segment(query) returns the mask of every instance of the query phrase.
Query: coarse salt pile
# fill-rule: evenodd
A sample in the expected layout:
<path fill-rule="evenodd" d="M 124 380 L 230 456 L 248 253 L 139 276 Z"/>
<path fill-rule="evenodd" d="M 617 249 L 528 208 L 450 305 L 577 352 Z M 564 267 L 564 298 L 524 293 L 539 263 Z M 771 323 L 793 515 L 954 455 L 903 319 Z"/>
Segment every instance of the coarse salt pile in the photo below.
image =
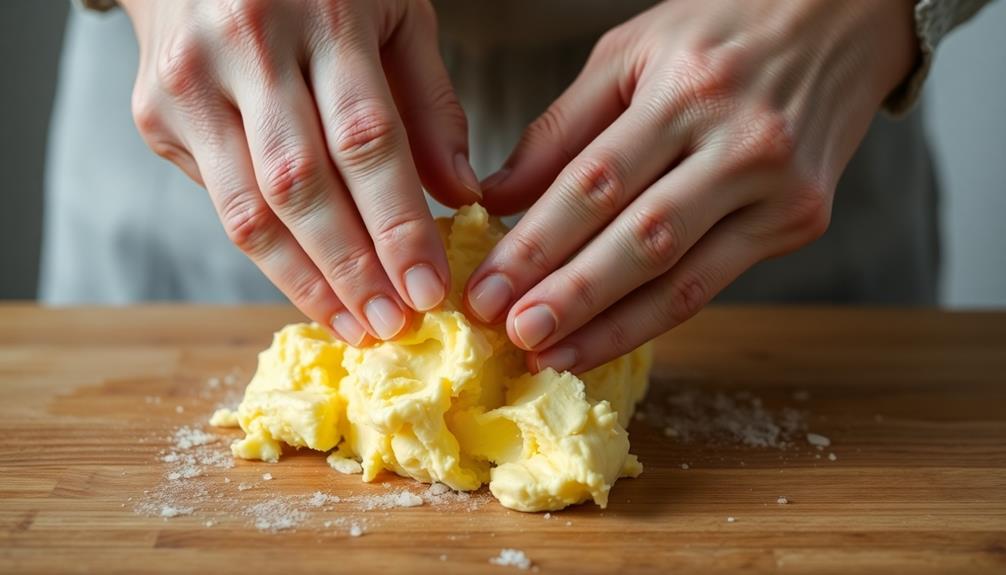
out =
<path fill-rule="evenodd" d="M 488 563 L 501 566 L 511 566 L 523 570 L 527 570 L 532 566 L 532 562 L 525 552 L 520 550 L 509 548 L 504 548 L 497 557 L 490 558 Z"/>

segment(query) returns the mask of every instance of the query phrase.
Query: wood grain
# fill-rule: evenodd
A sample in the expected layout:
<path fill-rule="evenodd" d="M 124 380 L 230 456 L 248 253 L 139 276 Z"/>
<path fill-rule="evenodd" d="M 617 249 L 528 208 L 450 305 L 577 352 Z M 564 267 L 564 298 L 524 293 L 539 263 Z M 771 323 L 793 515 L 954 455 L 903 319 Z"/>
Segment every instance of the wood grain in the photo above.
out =
<path fill-rule="evenodd" d="M 749 391 L 771 409 L 793 405 L 806 413 L 808 429 L 832 438 L 833 446 L 820 453 L 801 441 L 789 449 L 756 448 L 725 442 L 683 442 L 665 438 L 661 425 L 636 420 L 630 429 L 632 445 L 647 469 L 639 479 L 618 482 L 607 510 L 584 505 L 545 517 L 504 510 L 484 494 L 475 496 L 476 505 L 454 503 L 380 511 L 344 502 L 316 512 L 294 531 L 260 532 L 239 510 L 277 495 L 305 496 L 319 490 L 351 497 L 386 493 L 389 488 L 330 471 L 319 454 L 293 453 L 277 465 L 241 461 L 232 469 L 211 468 L 198 480 L 213 487 L 193 515 L 164 519 L 137 512 L 137 506 L 163 486 L 168 465 L 158 460 L 179 425 L 203 425 L 227 386 L 209 390 L 207 380 L 237 372 L 242 386 L 274 329 L 300 318 L 291 308 L 157 306 L 120 309 L 42 309 L 26 305 L 0 305 L 0 573 L 87 572 L 371 572 L 502 573 L 516 569 L 488 564 L 504 548 L 522 549 L 541 573 L 679 572 L 1006 573 L 1006 314 L 866 309 L 713 308 L 658 341 L 652 400 L 682 385 L 705 393 Z M 346 521 L 366 524 L 363 537 L 349 537 Z M 411 482 L 389 477 L 390 488 L 418 490 Z M 793 402 L 796 391 L 808 392 L 807 401 Z M 256 487 L 238 492 L 240 482 Z"/>

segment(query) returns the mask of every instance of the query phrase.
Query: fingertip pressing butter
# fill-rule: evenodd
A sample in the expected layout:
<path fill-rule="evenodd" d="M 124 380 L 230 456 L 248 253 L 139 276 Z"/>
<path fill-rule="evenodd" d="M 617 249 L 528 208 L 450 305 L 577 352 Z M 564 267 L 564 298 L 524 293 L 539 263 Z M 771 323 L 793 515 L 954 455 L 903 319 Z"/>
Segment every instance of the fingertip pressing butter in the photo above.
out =
<path fill-rule="evenodd" d="M 290 324 L 275 334 L 272 345 L 260 354 L 258 368 L 237 411 L 219 410 L 210 421 L 215 425 L 239 425 L 247 435 L 230 446 L 236 457 L 274 462 L 280 458 L 283 444 L 329 452 L 328 463 L 341 473 L 361 473 L 364 481 L 373 481 L 384 469 L 426 483 L 440 482 L 460 491 L 474 490 L 487 482 L 493 495 L 506 507 L 522 511 L 555 510 L 589 500 L 606 507 L 609 490 L 619 477 L 639 475 L 643 467 L 629 451 L 628 425 L 635 406 L 646 391 L 651 358 L 648 344 L 578 377 L 548 369 L 536 374 L 527 373 L 522 351 L 510 343 L 502 327 L 470 322 L 462 312 L 461 295 L 466 279 L 507 229 L 478 205 L 463 208 L 452 218 L 437 221 L 452 271 L 452 290 L 442 308 L 420 315 L 408 331 L 395 340 L 357 349 L 342 343 L 317 324 Z"/>

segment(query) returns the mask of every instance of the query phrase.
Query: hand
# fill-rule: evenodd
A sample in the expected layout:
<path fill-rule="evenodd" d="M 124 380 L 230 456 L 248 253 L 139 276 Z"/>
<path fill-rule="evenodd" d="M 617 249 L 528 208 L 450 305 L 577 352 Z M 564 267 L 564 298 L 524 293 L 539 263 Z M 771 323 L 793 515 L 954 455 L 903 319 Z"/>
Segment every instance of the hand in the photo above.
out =
<path fill-rule="evenodd" d="M 392 339 L 406 327 L 413 310 L 428 310 L 443 301 L 450 275 L 447 260 L 420 186 L 421 181 L 443 203 L 455 206 L 479 200 L 478 183 L 468 162 L 467 125 L 438 52 L 435 15 L 426 0 L 120 0 L 132 19 L 140 47 L 140 66 L 133 96 L 133 112 L 138 127 L 149 146 L 207 188 L 228 235 L 309 318 L 332 328 L 347 342 L 359 346 L 371 337 Z"/>
<path fill-rule="evenodd" d="M 503 168 L 482 183 L 488 209 L 507 214 L 533 206 L 471 276 L 465 296 L 469 310 L 487 323 L 505 318 L 509 338 L 528 353 L 529 368 L 584 371 L 626 352 L 691 317 L 742 272 L 760 260 L 789 252 L 816 239 L 827 229 L 836 182 L 884 99 L 910 71 L 917 50 L 910 0 L 880 1 L 677 0 L 664 3 L 609 32 L 600 40 L 578 78 L 527 131 Z"/>

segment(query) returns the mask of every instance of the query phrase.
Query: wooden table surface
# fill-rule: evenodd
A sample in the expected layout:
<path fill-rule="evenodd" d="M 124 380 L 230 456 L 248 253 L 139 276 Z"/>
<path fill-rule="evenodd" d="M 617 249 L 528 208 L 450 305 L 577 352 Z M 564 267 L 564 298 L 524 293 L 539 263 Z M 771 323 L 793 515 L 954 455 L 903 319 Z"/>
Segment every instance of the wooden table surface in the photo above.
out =
<path fill-rule="evenodd" d="M 639 479 L 618 481 L 606 511 L 587 504 L 546 516 L 507 511 L 482 492 L 465 501 L 381 510 L 364 508 L 367 498 L 403 489 L 422 493 L 422 486 L 393 477 L 374 485 L 330 471 L 319 453 L 296 453 L 275 464 L 240 461 L 232 468 L 209 464 L 199 477 L 169 481 L 172 435 L 182 426 L 204 425 L 214 406 L 239 394 L 274 329 L 299 317 L 289 308 L 209 308 L 160 306 L 119 309 L 41 309 L 24 305 L 0 306 L 0 572 L 256 572 L 263 571 L 507 573 L 518 569 L 489 563 L 504 548 L 522 549 L 541 573 L 776 571 L 862 573 L 1006 572 L 1006 314 L 847 309 L 713 308 L 658 341 L 650 402 L 684 391 L 708 400 L 720 391 L 739 402 L 758 402 L 771 415 L 795 408 L 808 430 L 832 440 L 822 451 L 808 444 L 802 430 L 787 448 L 750 446 L 727 438 L 667 438 L 663 421 L 636 420 L 630 428 L 632 447 L 646 467 Z M 301 513 L 296 527 L 276 532 L 256 528 L 254 508 L 271 500 Z M 172 496 L 193 501 L 190 514 L 165 519 L 156 513 Z M 343 496 L 342 503 L 304 509 L 303 502 L 316 491 Z M 349 535 L 353 523 L 363 527 L 362 537 Z"/>

